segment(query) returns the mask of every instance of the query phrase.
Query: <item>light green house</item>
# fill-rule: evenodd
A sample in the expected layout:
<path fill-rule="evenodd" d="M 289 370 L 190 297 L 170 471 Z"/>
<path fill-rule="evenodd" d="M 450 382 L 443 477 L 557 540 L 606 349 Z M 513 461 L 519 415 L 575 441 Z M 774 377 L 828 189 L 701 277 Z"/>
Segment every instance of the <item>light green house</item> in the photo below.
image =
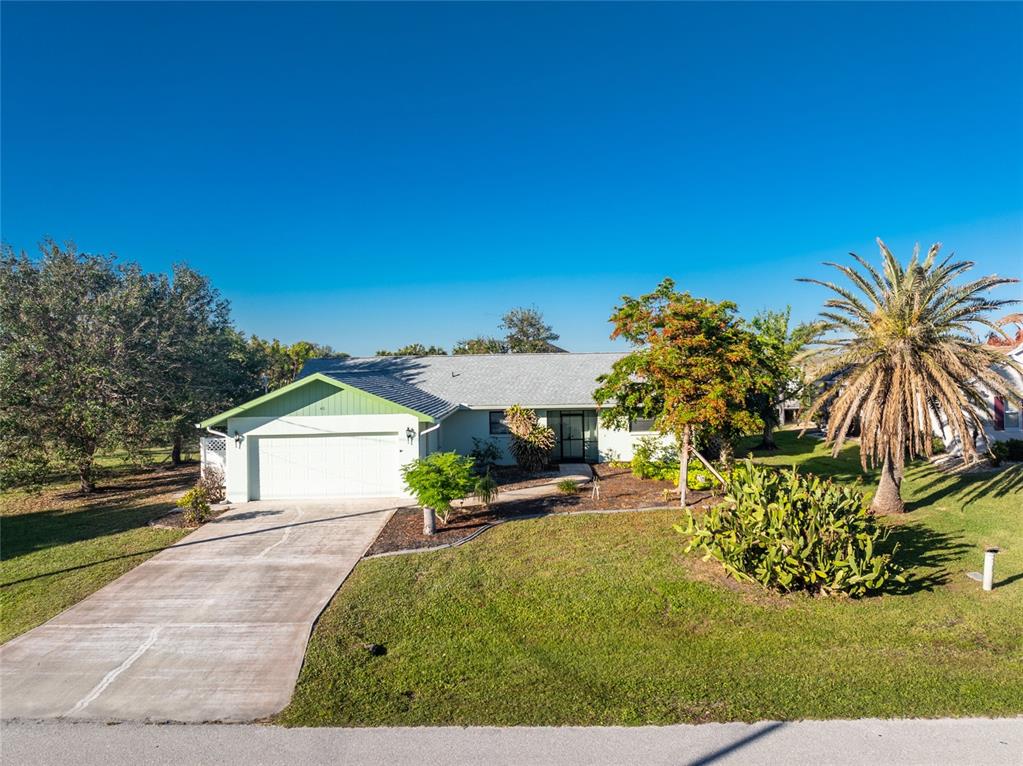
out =
<path fill-rule="evenodd" d="M 627 431 L 601 427 L 592 395 L 599 376 L 608 372 L 620 353 L 551 353 L 410 357 L 383 357 L 310 360 L 294 383 L 199 423 L 209 436 L 204 441 L 204 465 L 219 463 L 224 468 L 228 500 L 352 497 L 408 497 L 400 477 L 401 465 L 437 450 L 453 450 L 467 455 L 476 440 L 492 440 L 500 449 L 505 463 L 511 463 L 503 411 L 514 403 L 537 410 L 540 420 L 555 429 L 556 443 L 551 459 L 558 462 L 588 462 L 631 458 L 634 441 L 651 430 L 649 421 L 635 421 Z"/>

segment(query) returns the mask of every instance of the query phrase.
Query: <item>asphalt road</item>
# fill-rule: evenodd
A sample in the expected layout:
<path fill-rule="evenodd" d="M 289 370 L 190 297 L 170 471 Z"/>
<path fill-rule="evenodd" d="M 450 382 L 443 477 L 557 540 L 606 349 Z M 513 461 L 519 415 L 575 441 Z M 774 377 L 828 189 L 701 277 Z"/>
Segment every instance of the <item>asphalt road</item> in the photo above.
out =
<path fill-rule="evenodd" d="M 535 764 L 693 766 L 744 764 L 879 766 L 887 764 L 1018 766 L 1023 762 L 1023 718 L 1005 719 L 875 720 L 740 724 L 622 728 L 456 728 L 286 729 L 253 725 L 170 725 L 67 723 L 4 723 L 0 729 L 0 760 L 5 764 L 60 766 L 138 766 L 154 764 L 212 764 L 262 766 L 271 764 L 429 766 L 458 766 L 470 764 L 531 766 Z"/>

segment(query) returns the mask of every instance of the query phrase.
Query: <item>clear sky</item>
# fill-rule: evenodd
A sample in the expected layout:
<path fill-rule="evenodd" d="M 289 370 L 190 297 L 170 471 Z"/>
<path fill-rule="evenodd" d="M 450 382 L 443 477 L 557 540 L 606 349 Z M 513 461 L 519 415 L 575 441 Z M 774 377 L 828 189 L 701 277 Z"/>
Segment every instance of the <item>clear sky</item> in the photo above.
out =
<path fill-rule="evenodd" d="M 494 332 L 503 309 L 533 303 L 547 315 L 569 350 L 609 350 L 607 316 L 620 295 L 649 291 L 667 274 L 694 294 L 736 300 L 744 313 L 791 304 L 798 319 L 814 315 L 824 291 L 793 280 L 826 273 L 820 262 L 853 250 L 874 258 L 878 234 L 905 257 L 915 241 L 942 241 L 985 273 L 1023 273 L 1023 4 L 586 5 L 582 4 L 2 4 L 2 232 L 5 242 L 29 250 L 45 234 L 162 269 L 181 259 L 209 275 L 232 303 L 240 329 L 286 340 L 309 339 L 357 354 L 417 341 L 448 346 L 461 337 Z"/>

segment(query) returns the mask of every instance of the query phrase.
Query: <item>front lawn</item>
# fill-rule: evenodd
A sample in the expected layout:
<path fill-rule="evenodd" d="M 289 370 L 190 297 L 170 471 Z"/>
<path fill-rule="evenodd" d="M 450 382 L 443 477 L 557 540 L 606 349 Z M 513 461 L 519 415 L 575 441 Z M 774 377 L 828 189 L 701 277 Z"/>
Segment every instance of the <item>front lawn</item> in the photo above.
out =
<path fill-rule="evenodd" d="M 558 516 L 501 525 L 460 549 L 362 562 L 322 616 L 313 636 L 295 696 L 278 721 L 290 725 L 424 725 L 429 724 L 592 725 L 879 716 L 1014 715 L 1023 712 L 1023 470 L 954 479 L 918 465 L 907 474 L 906 494 L 913 512 L 893 522 L 893 539 L 899 542 L 914 579 L 901 592 L 860 600 L 776 596 L 723 579 L 717 567 L 681 553 L 681 539 L 671 528 L 679 513 L 670 510 L 618 515 Z M 781 433 L 782 451 L 763 459 L 774 464 L 797 463 L 848 482 L 861 478 L 853 447 L 833 460 L 818 442 Z M 1001 544 L 994 592 L 984 593 L 964 573 L 980 567 L 982 545 Z M 365 645 L 383 644 L 387 654 L 373 656 Z"/>
<path fill-rule="evenodd" d="M 187 529 L 163 529 L 146 526 L 149 521 L 174 510 L 174 498 L 196 480 L 197 468 L 194 464 L 174 470 L 139 471 L 111 458 L 106 467 L 108 474 L 95 495 L 80 496 L 75 482 L 56 481 L 39 494 L 12 492 L 0 494 L 0 643 L 41 624 L 187 534 Z"/>

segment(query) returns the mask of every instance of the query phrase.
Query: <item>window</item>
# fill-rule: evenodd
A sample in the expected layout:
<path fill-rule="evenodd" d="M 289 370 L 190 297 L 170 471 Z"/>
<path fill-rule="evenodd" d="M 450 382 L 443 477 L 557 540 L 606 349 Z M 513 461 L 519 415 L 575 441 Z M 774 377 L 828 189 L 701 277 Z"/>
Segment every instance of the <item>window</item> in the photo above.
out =
<path fill-rule="evenodd" d="M 638 418 L 630 420 L 629 428 L 630 432 L 648 432 L 654 430 L 654 418 Z"/>
<path fill-rule="evenodd" d="M 492 435 L 505 435 L 510 433 L 504 419 L 504 411 L 489 411 L 489 433 Z"/>
<path fill-rule="evenodd" d="M 1004 411 L 1004 429 L 1020 430 L 1021 426 L 1020 402 L 1016 400 L 1010 399 L 1006 401 Z"/>

